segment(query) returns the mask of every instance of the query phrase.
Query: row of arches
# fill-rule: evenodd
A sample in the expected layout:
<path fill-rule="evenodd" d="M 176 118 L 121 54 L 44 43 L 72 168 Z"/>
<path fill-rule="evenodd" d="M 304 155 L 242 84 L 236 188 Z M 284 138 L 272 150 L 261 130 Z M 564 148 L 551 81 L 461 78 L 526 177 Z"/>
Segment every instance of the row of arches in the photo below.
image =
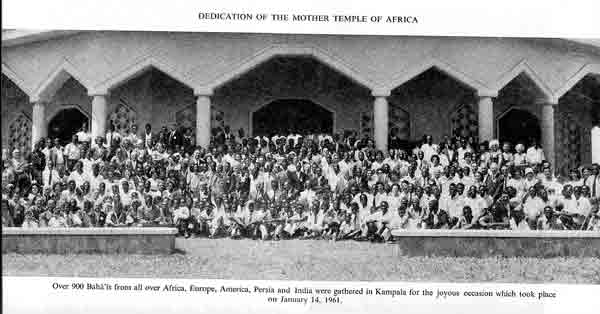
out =
<path fill-rule="evenodd" d="M 333 132 L 334 128 L 336 111 L 309 99 L 298 98 L 283 98 L 262 104 L 250 112 L 250 134 L 264 134 L 270 132 L 281 132 L 305 130 L 306 132 L 321 131 Z M 523 106 L 511 106 L 496 116 L 496 123 L 499 139 L 514 142 L 526 142 L 532 137 L 539 141 L 540 137 L 540 128 L 538 118 Z M 79 106 L 67 104 L 59 108 L 49 115 L 48 136 L 66 138 L 85 123 L 89 125 L 89 114 Z M 413 82 L 407 82 L 406 94 L 416 95 L 419 90 L 429 89 L 430 97 L 436 97 L 436 89 L 445 89 L 454 93 L 462 88 L 461 93 L 468 94 L 468 90 L 441 72 L 434 69 L 427 71 Z M 477 109 L 472 99 L 466 99 L 466 103 L 459 103 L 450 113 L 450 134 L 471 137 L 477 137 Z M 417 133 L 411 125 L 411 105 L 397 99 L 394 91 L 390 107 L 389 131 L 404 140 L 409 140 L 411 135 Z M 137 124 L 135 110 L 126 105 L 120 104 L 108 117 L 108 122 L 116 127 L 117 131 L 127 131 L 130 125 Z M 192 128 L 195 117 L 193 105 L 190 105 L 176 112 L 176 122 Z M 371 118 L 372 111 L 366 110 L 362 118 L 361 125 L 363 134 L 371 132 L 373 122 Z M 224 123 L 224 113 L 221 111 L 214 120 Z M 517 96 L 522 97 L 527 93 L 520 88 Z M 234 89 L 238 87 L 248 88 L 248 86 L 234 86 Z M 314 86 L 304 86 L 304 88 L 317 88 Z M 281 68 L 280 64 L 275 64 L 275 68 Z M 335 88 L 338 86 L 327 86 L 326 88 Z M 442 82 L 436 85 L 430 82 Z M 19 119 L 16 123 L 20 123 L 24 119 Z M 311 76 L 312 72 L 304 75 Z M 287 62 L 294 62 L 293 58 Z M 450 82 L 450 86 L 443 82 Z M 256 78 L 251 77 L 250 81 Z M 398 92 L 402 96 L 402 91 Z"/>
<path fill-rule="evenodd" d="M 134 61 L 119 72 L 111 74 L 99 83 L 94 83 L 88 78 L 69 60 L 65 58 L 57 65 L 50 75 L 35 88 L 33 88 L 21 80 L 17 74 L 6 64 L 2 63 L 2 73 L 11 79 L 30 97 L 32 102 L 42 99 L 50 98 L 63 83 L 70 78 L 74 78 L 86 88 L 90 95 L 99 94 L 105 94 L 151 68 L 155 68 L 194 90 L 195 94 L 209 94 L 213 91 L 258 66 L 274 58 L 285 56 L 301 56 L 313 58 L 325 64 L 359 84 L 373 91 L 384 90 L 391 90 L 409 81 L 431 68 L 435 68 L 445 73 L 464 84 L 474 89 L 481 94 L 495 94 L 508 83 L 520 75 L 525 74 L 535 83 L 548 101 L 555 102 L 564 95 L 583 78 L 589 74 L 600 73 L 600 64 L 587 64 L 571 76 L 559 90 L 552 90 L 536 73 L 526 60 L 522 60 L 507 70 L 490 86 L 467 75 L 454 66 L 436 57 L 427 57 L 421 62 L 405 70 L 382 84 L 374 81 L 355 70 L 343 60 L 317 47 L 309 46 L 272 45 L 247 58 L 242 60 L 223 73 L 218 74 L 204 82 L 198 82 L 191 73 L 182 72 L 169 62 L 153 55 L 144 56 Z"/>
<path fill-rule="evenodd" d="M 288 119 L 293 113 L 308 116 L 313 119 L 303 118 L 308 124 L 297 124 L 296 129 L 342 130 L 345 124 L 336 122 L 338 113 L 359 118 L 359 130 L 364 133 L 373 132 L 373 108 L 350 101 L 344 111 L 327 109 L 327 104 L 306 96 L 307 90 L 316 94 L 328 89 L 351 95 L 341 102 L 353 98 L 365 100 L 372 97 L 374 86 L 370 81 L 356 78 L 356 73 L 343 66 L 331 67 L 335 61 L 322 62 L 322 54 L 315 58 L 310 51 L 304 56 L 263 54 L 258 65 L 254 59 L 237 66 L 235 71 L 214 80 L 219 87 L 210 91 L 214 98 L 235 98 L 235 94 L 242 90 L 254 89 L 269 95 L 259 109 L 250 105 L 250 115 L 244 118 L 248 125 L 247 132 L 258 134 L 272 128 L 277 130 L 298 121 Z M 402 84 L 391 89 L 389 97 L 389 130 L 402 138 L 417 138 L 424 133 L 435 131 L 433 126 L 428 126 L 424 119 L 443 121 L 444 132 L 472 136 L 477 135 L 476 100 L 486 86 L 470 79 L 451 67 L 435 60 L 429 60 L 415 67 L 395 80 Z M 494 100 L 495 133 L 501 140 L 526 141 L 523 134 L 540 139 L 539 102 L 547 102 L 550 94 L 526 63 L 517 64 L 501 81 L 504 86 L 499 89 Z M 585 150 L 585 145 L 578 144 L 573 134 L 588 134 L 590 125 L 598 124 L 599 119 L 592 113 L 600 98 L 594 91 L 598 86 L 598 74 L 588 73 L 560 98 L 557 115 L 558 141 L 565 141 L 569 146 L 573 141 L 580 150 Z M 133 69 L 125 70 L 118 80 L 114 80 L 113 90 L 124 88 L 132 81 L 149 73 L 160 73 L 165 80 L 185 91 L 188 104 L 174 111 L 175 121 L 193 128 L 195 119 L 193 97 L 199 91 L 180 81 L 184 80 L 158 61 L 150 60 Z M 276 69 L 289 72 L 285 64 L 302 64 L 294 68 L 302 70 L 294 74 L 296 80 L 306 82 L 315 77 L 324 77 L 319 81 L 322 85 L 308 83 L 295 87 L 303 90 L 305 94 L 291 98 L 288 93 L 277 93 L 270 89 L 278 80 L 264 80 L 264 73 Z M 71 76 L 77 70 L 69 66 L 63 66 L 48 88 L 44 89 L 44 98 L 51 97 L 69 80 L 76 80 L 79 75 Z M 225 125 L 232 108 L 223 108 L 216 100 L 213 104 L 214 125 Z M 583 106 L 561 112 L 563 108 L 572 107 L 581 97 L 591 99 Z M 84 121 L 88 114 L 84 109 L 80 109 L 82 116 L 70 110 L 74 118 Z M 453 97 L 453 103 L 441 103 L 439 95 Z M 591 116 L 594 120 L 590 123 L 581 120 L 580 116 Z M 307 115 L 296 107 L 304 108 L 313 115 Z M 55 127 L 49 124 L 49 136 Z M 278 86 L 278 90 L 285 90 L 285 86 Z M 123 107 L 118 107 L 112 113 L 118 112 Z M 284 119 L 272 120 L 279 115 Z M 79 84 L 85 89 L 88 83 Z M 570 119 L 561 119 L 567 115 Z"/>

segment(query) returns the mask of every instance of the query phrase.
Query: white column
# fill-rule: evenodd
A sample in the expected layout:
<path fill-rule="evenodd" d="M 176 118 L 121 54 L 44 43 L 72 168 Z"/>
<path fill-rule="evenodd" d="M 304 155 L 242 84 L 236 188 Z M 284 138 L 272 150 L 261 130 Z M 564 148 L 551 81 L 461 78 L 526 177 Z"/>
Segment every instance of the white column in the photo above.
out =
<path fill-rule="evenodd" d="M 107 99 L 106 95 L 93 95 L 92 104 L 92 116 L 91 127 L 92 143 L 95 143 L 95 139 L 99 136 L 104 137 L 106 132 L 107 110 Z"/>
<path fill-rule="evenodd" d="M 46 103 L 38 101 L 33 104 L 32 117 L 32 132 L 31 136 L 32 146 L 33 147 L 43 138 L 47 136 L 47 125 L 45 119 L 45 111 Z"/>
<path fill-rule="evenodd" d="M 479 98 L 478 109 L 478 130 L 479 142 L 488 141 L 492 140 L 494 137 L 494 120 L 493 105 L 493 101 L 492 97 L 488 96 L 481 96 L 481 94 Z"/>
<path fill-rule="evenodd" d="M 542 106 L 541 133 L 542 139 L 542 148 L 543 148 L 546 160 L 550 162 L 553 168 L 555 168 L 555 139 L 554 116 L 554 104 L 548 103 L 543 103 Z"/>
<path fill-rule="evenodd" d="M 208 147 L 210 143 L 211 131 L 211 104 L 210 95 L 197 95 L 196 108 L 196 145 L 204 148 Z"/>
<path fill-rule="evenodd" d="M 600 126 L 594 126 L 591 131 L 591 137 L 592 163 L 596 163 L 600 164 Z"/>
<path fill-rule="evenodd" d="M 383 151 L 387 150 L 388 144 L 388 131 L 389 115 L 388 102 L 386 97 L 389 96 L 389 92 L 387 93 L 374 93 L 373 96 L 375 96 L 374 104 L 373 108 L 374 112 L 374 130 L 375 144 L 377 149 Z"/>

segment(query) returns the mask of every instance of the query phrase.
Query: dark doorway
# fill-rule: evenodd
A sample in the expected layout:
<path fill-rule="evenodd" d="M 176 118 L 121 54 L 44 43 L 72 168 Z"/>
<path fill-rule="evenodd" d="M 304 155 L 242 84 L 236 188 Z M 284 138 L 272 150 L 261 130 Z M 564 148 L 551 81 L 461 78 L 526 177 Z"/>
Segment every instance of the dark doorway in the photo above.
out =
<path fill-rule="evenodd" d="M 324 133 L 333 133 L 333 113 L 313 102 L 305 99 L 279 99 L 270 103 L 253 113 L 252 119 L 253 135 L 256 136 L 297 133 L 301 134 Z"/>
<path fill-rule="evenodd" d="M 499 140 L 502 142 L 506 141 L 510 142 L 514 145 L 518 143 L 522 143 L 528 146 L 534 138 L 540 144 L 541 131 L 538 119 L 531 113 L 525 110 L 519 109 L 512 109 L 499 120 Z"/>
<path fill-rule="evenodd" d="M 75 108 L 69 108 L 59 111 L 50 121 L 48 127 L 48 136 L 51 138 L 59 138 L 63 144 L 71 141 L 72 136 L 76 134 L 79 131 L 83 124 L 89 125 L 88 118 L 79 110 Z"/>

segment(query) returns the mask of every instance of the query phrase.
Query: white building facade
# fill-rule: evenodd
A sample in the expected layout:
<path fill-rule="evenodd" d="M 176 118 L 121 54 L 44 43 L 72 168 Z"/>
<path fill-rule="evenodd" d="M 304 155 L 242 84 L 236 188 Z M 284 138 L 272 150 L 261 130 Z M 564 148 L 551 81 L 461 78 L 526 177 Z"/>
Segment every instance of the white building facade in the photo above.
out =
<path fill-rule="evenodd" d="M 387 149 L 389 135 L 394 133 L 403 140 L 414 141 L 429 133 L 437 141 L 445 135 L 473 136 L 480 142 L 496 138 L 511 142 L 539 140 L 546 151 L 547 157 L 561 171 L 592 160 L 592 128 L 600 123 L 600 47 L 562 39 L 311 35 L 94 31 L 85 32 L 36 32 L 2 31 L 2 147 L 29 146 L 47 136 L 56 136 L 67 125 L 87 122 L 93 135 L 102 135 L 111 124 L 124 133 L 134 124 L 140 129 L 148 122 L 154 127 L 165 125 L 184 125 L 194 130 L 198 146 L 208 146 L 212 128 L 226 125 L 250 135 L 265 131 L 270 110 L 276 110 L 276 104 L 311 103 L 325 111 L 317 126 L 336 133 L 353 130 L 372 135 L 378 148 Z M 295 127 L 307 126 L 301 120 Z"/>

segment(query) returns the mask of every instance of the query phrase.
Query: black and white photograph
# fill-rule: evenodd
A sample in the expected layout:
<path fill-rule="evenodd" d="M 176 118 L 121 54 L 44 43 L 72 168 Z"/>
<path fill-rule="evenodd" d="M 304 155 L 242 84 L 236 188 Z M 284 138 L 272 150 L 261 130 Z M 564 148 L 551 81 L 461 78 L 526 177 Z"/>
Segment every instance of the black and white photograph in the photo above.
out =
<path fill-rule="evenodd" d="M 600 283 L 600 40 L 553 38 L 377 36 L 119 31 L 38 31 L 2 29 L 2 274 L 13 276 L 156 277 L 264 280 L 306 280 L 564 283 Z"/>

